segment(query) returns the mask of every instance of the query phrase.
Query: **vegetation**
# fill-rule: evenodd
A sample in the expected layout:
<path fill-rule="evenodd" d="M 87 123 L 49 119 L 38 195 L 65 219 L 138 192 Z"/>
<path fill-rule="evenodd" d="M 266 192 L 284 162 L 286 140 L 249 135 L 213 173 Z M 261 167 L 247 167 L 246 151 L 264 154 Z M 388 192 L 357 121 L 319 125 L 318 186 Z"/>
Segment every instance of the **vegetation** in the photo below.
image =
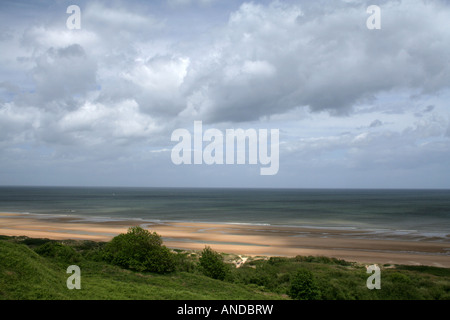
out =
<path fill-rule="evenodd" d="M 75 240 L 60 241 L 22 237 L 0 237 L 0 299 L 173 299 L 188 300 L 211 299 L 257 300 L 280 299 L 322 299 L 327 300 L 382 299 L 386 300 L 399 299 L 450 299 L 450 269 L 424 266 L 381 266 L 381 290 L 370 290 L 366 287 L 367 273 L 364 265 L 323 257 L 307 257 L 299 256 L 294 258 L 272 257 L 252 257 L 237 269 L 234 264 L 240 257 L 228 254 L 220 254 L 208 247 L 201 251 L 170 250 L 164 246 L 159 235 L 141 229 L 131 228 L 126 234 L 120 235 L 107 243 Z M 66 272 L 68 265 L 77 264 L 81 270 L 82 290 L 69 290 L 65 284 L 69 276 Z"/>
<path fill-rule="evenodd" d="M 214 279 L 224 280 L 227 275 L 228 268 L 226 264 L 224 263 L 223 258 L 220 254 L 216 252 L 209 247 L 205 247 L 201 253 L 201 256 L 199 260 L 199 265 L 202 271 L 205 275 Z"/>
<path fill-rule="evenodd" d="M 163 245 L 161 237 L 155 232 L 152 233 L 140 227 L 131 227 L 126 234 L 121 234 L 113 238 L 104 248 L 104 258 L 111 263 L 126 268 L 133 269 L 139 271 L 146 271 L 160 273 L 166 273 L 174 271 L 175 267 L 173 254 Z"/>
<path fill-rule="evenodd" d="M 47 257 L 41 256 L 35 252 L 38 247 L 24 245 L 20 239 L 12 238 L 8 240 L 0 240 L 0 299 L 21 300 L 32 300 L 41 299 L 46 300 L 63 299 L 78 300 L 148 300 L 169 300 L 238 299 L 242 300 L 261 299 L 284 299 L 285 297 L 275 294 L 268 294 L 259 290 L 209 278 L 197 272 L 192 273 L 175 271 L 169 274 L 162 274 L 129 270 L 103 261 L 96 261 L 89 258 L 91 250 L 96 250 L 94 245 L 87 241 L 66 241 L 62 244 L 76 249 L 81 255 L 81 259 L 77 264 L 81 270 L 81 290 L 69 290 L 66 285 L 67 278 L 71 275 L 66 273 L 67 268 L 71 263 L 62 263 L 60 257 Z M 105 246 L 104 242 L 101 247 Z"/>
<path fill-rule="evenodd" d="M 288 293 L 291 298 L 301 300 L 315 300 L 320 298 L 320 291 L 315 281 L 314 276 L 312 272 L 306 269 L 299 269 L 293 277 L 291 281 L 290 287 Z"/>
<path fill-rule="evenodd" d="M 63 262 L 67 262 L 74 263 L 80 261 L 80 255 L 73 247 L 64 245 L 58 242 L 46 242 L 40 246 L 35 250 L 38 254 L 44 257 L 50 257 L 54 258 Z"/>

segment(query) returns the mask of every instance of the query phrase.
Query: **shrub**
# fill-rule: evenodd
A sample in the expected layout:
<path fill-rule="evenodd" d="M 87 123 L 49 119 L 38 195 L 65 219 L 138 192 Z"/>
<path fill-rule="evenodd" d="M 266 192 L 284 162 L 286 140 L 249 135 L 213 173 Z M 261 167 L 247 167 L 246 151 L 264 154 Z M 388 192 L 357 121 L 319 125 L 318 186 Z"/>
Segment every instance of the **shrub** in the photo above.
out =
<path fill-rule="evenodd" d="M 44 239 L 36 238 L 38 239 L 25 237 L 22 239 L 17 239 L 19 240 L 18 243 L 24 244 L 30 247 L 33 247 L 40 246 L 46 243 L 47 243 L 52 241 L 48 239 Z"/>
<path fill-rule="evenodd" d="M 274 290 L 280 283 L 277 272 L 277 268 L 274 267 L 267 263 L 263 265 L 256 269 L 250 269 L 255 272 L 253 272 L 248 279 L 249 283 L 258 285 L 258 286 L 266 288 L 268 290 Z"/>
<path fill-rule="evenodd" d="M 418 289 L 417 284 L 412 281 L 408 275 L 402 273 L 394 272 L 384 277 L 385 281 L 382 281 L 382 292 L 387 299 L 392 300 L 401 299 L 399 300 L 416 299 L 423 299 L 423 297 L 420 293 Z"/>
<path fill-rule="evenodd" d="M 331 258 L 322 256 L 297 256 L 293 259 L 298 262 L 318 263 L 325 264 L 333 264 L 345 266 L 351 266 L 352 264 L 353 263 L 347 261 L 335 258 Z"/>
<path fill-rule="evenodd" d="M 103 258 L 113 264 L 126 268 L 133 269 L 139 271 L 147 271 L 161 273 L 165 273 L 174 271 L 175 265 L 173 255 L 167 247 L 163 246 L 161 237 L 155 232 L 151 233 L 147 230 L 140 227 L 131 227 L 126 234 L 121 234 L 115 237 L 105 245 Z"/>
<path fill-rule="evenodd" d="M 189 253 L 183 252 L 178 252 L 175 250 L 178 253 L 174 254 L 174 258 L 177 272 L 178 271 L 187 272 L 195 272 L 196 267 L 195 258 L 191 255 Z"/>
<path fill-rule="evenodd" d="M 320 291 L 317 285 L 313 275 L 309 270 L 303 269 L 299 269 L 293 277 L 290 287 L 288 291 L 288 294 L 291 298 L 299 300 L 314 300 L 320 298 Z"/>
<path fill-rule="evenodd" d="M 223 258 L 220 254 L 213 250 L 209 247 L 205 247 L 201 252 L 201 256 L 199 260 L 200 266 L 201 271 L 207 276 L 213 278 L 213 279 L 224 280 L 227 275 L 227 270 L 228 272 L 227 266 L 223 260 Z"/>
<path fill-rule="evenodd" d="M 289 261 L 289 259 L 284 257 L 270 257 L 268 261 L 269 264 L 272 265 L 279 265 L 284 263 L 288 263 Z"/>
<path fill-rule="evenodd" d="M 47 242 L 40 246 L 35 249 L 35 252 L 42 256 L 47 257 L 55 258 L 58 260 L 65 262 L 70 262 L 70 263 L 79 261 L 81 257 L 79 253 L 75 251 L 75 249 L 69 246 L 67 246 L 55 241 L 50 241 L 52 242 Z"/>

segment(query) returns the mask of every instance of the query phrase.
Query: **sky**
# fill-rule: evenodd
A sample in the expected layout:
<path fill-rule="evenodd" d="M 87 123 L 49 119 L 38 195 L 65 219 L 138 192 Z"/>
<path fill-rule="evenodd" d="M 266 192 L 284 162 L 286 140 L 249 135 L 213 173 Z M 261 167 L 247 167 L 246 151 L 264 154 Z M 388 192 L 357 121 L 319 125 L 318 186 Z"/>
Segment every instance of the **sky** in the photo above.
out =
<path fill-rule="evenodd" d="M 450 188 L 450 1 L 374 1 L 305 1 L 177 0 L 155 1 L 2 1 L 0 5 L 0 185 L 91 186 L 184 187 L 329 188 Z M 225 133 L 227 129 L 279 130 L 279 170 L 274 175 L 260 175 L 261 164 L 174 164 L 170 155 L 178 142 L 171 139 L 174 130 L 182 128 L 194 134 L 194 121 L 202 121 L 203 130 L 213 129 Z M 380 29 L 369 29 L 366 22 L 373 14 L 366 9 L 371 5 L 378 5 Z M 70 4 L 80 7 L 79 29 L 68 28 L 73 12 L 66 13 Z"/>

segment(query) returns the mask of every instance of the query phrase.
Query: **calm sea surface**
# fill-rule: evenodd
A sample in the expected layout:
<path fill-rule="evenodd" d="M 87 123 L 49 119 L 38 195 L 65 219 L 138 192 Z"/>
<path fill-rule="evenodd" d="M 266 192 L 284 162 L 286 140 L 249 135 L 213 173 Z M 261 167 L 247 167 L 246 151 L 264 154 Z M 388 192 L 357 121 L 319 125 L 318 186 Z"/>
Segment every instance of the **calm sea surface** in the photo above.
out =
<path fill-rule="evenodd" d="M 90 220 L 129 219 L 138 219 L 154 221 L 173 221 L 214 222 L 313 227 L 320 228 L 358 229 L 376 232 L 391 232 L 399 234 L 418 234 L 428 237 L 437 237 L 450 240 L 450 190 L 341 190 L 275 189 L 198 189 L 176 188 L 89 188 L 55 187 L 0 187 L 0 212 L 10 212 L 67 216 L 81 216 Z"/>

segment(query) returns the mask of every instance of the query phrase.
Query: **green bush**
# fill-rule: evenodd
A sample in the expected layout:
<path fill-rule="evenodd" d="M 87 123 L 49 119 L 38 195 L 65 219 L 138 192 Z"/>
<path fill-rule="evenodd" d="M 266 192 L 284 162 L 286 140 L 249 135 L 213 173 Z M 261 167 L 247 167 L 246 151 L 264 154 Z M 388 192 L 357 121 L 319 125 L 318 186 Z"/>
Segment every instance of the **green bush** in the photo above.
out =
<path fill-rule="evenodd" d="M 244 266 L 234 270 L 236 274 L 235 277 L 236 281 L 246 284 L 252 284 L 256 285 L 262 289 L 272 291 L 270 290 L 280 291 L 276 289 L 284 284 L 282 282 L 286 279 L 282 279 L 282 273 L 278 274 L 278 269 L 267 262 L 259 265 L 259 266 L 254 268 L 249 266 Z M 289 282 L 289 275 L 288 280 Z"/>
<path fill-rule="evenodd" d="M 289 258 L 281 257 L 270 257 L 268 261 L 269 264 L 272 265 L 279 265 L 285 263 L 289 263 L 290 259 Z"/>
<path fill-rule="evenodd" d="M 299 262 L 317 263 L 326 264 L 333 264 L 345 266 L 351 266 L 352 264 L 353 263 L 347 261 L 335 258 L 331 258 L 322 256 L 296 256 L 294 259 Z"/>
<path fill-rule="evenodd" d="M 52 241 L 48 239 L 39 239 L 24 237 L 17 237 L 18 243 L 24 244 L 30 247 L 34 247 L 39 246 Z"/>
<path fill-rule="evenodd" d="M 201 252 L 201 256 L 199 260 L 200 266 L 201 271 L 207 276 L 213 278 L 213 279 L 224 280 L 227 275 L 228 271 L 227 266 L 223 260 L 223 258 L 220 254 L 213 250 L 209 247 L 205 247 Z"/>
<path fill-rule="evenodd" d="M 299 300 L 315 300 L 320 298 L 320 291 L 315 281 L 313 274 L 309 270 L 305 269 L 299 269 L 293 277 L 290 287 L 288 291 L 288 294 L 291 298 Z"/>
<path fill-rule="evenodd" d="M 384 276 L 384 282 L 382 279 L 381 289 L 382 287 L 382 292 L 387 299 L 392 300 L 408 300 L 423 299 L 423 298 L 418 289 L 416 284 L 412 281 L 408 275 L 396 272 Z"/>
<path fill-rule="evenodd" d="M 191 273 L 195 272 L 196 268 L 195 258 L 191 256 L 192 255 L 186 252 L 177 252 L 174 256 L 176 271 L 187 272 L 191 272 Z"/>
<path fill-rule="evenodd" d="M 40 246 L 35 249 L 35 252 L 42 256 L 48 257 L 55 258 L 60 261 L 65 262 L 74 263 L 79 261 L 81 257 L 79 253 L 75 251 L 72 247 L 64 245 L 60 243 L 55 241 L 50 241 L 52 242 L 47 242 Z"/>
<path fill-rule="evenodd" d="M 103 257 L 106 261 L 119 266 L 139 271 L 147 271 L 159 273 L 165 273 L 174 271 L 175 267 L 174 258 L 169 249 L 163 246 L 161 237 L 155 232 L 152 233 L 140 227 L 131 227 L 126 234 L 121 234 L 115 237 L 105 245 Z"/>

